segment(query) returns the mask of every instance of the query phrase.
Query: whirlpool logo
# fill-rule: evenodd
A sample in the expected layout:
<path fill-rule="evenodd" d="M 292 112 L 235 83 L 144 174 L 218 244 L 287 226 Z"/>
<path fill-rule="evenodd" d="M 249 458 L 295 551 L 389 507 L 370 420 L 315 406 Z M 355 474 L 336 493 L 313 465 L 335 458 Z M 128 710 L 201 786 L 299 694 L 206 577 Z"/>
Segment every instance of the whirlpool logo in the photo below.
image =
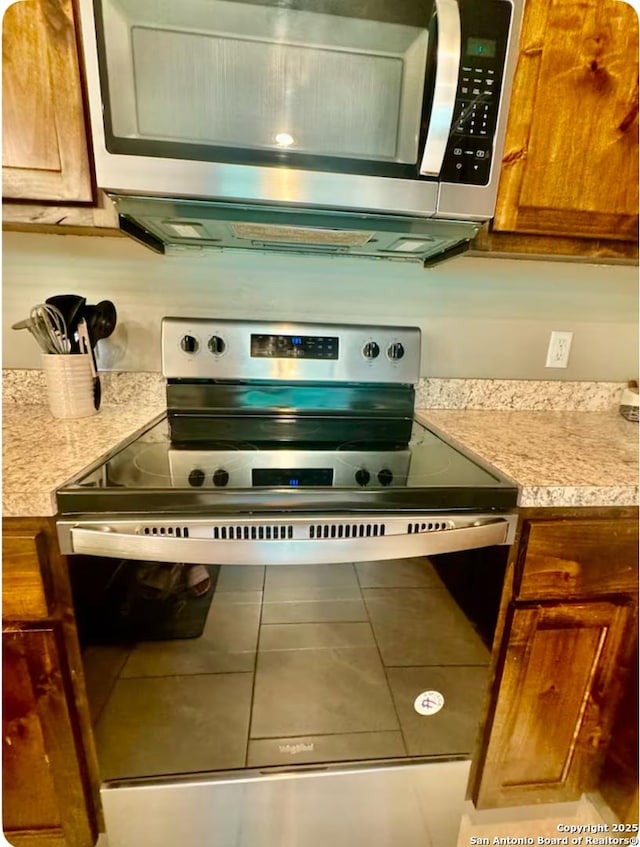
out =
<path fill-rule="evenodd" d="M 314 743 L 307 744 L 303 743 L 298 743 L 296 744 L 287 744 L 279 745 L 279 749 L 280 753 L 287 753 L 293 756 L 302 753 L 313 752 L 315 748 Z"/>

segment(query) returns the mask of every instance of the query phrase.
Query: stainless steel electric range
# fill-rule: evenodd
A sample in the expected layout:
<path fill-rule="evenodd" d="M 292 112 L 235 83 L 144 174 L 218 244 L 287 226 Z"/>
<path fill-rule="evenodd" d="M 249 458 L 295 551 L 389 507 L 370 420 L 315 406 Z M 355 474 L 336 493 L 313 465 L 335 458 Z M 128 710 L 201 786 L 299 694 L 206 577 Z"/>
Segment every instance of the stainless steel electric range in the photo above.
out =
<path fill-rule="evenodd" d="M 491 643 L 508 551 L 515 532 L 516 486 L 414 420 L 414 392 L 422 361 L 420 331 L 414 328 L 176 318 L 162 321 L 162 351 L 168 412 L 63 487 L 57 494 L 59 543 L 69 561 L 104 786 L 101 793 L 110 846 L 121 847 L 147 842 L 172 847 L 188 827 L 194 845 L 269 847 L 286 844 L 353 844 L 354 830 L 370 845 L 426 843 L 420 808 L 434 762 L 469 763 L 485 699 Z M 351 821 L 344 831 L 335 822 L 346 817 Z M 304 808 L 304 820 L 289 813 Z M 348 794 L 349 810 L 338 806 Z"/>
<path fill-rule="evenodd" d="M 62 552 L 214 564 L 252 564 L 321 563 L 395 558 L 512 543 L 516 487 L 413 420 L 414 384 L 419 379 L 420 333 L 416 328 L 279 323 L 167 318 L 163 322 L 163 371 L 167 381 L 167 415 L 58 491 L 59 536 Z"/>

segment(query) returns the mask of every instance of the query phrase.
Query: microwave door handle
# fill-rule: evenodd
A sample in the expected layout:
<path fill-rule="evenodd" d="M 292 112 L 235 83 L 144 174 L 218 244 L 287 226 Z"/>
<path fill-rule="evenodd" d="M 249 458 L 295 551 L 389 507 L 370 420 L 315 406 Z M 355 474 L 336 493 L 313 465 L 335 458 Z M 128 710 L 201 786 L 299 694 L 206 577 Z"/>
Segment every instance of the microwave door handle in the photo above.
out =
<path fill-rule="evenodd" d="M 436 73 L 430 121 L 422 158 L 419 173 L 426 176 L 437 176 L 441 170 L 453 119 L 461 54 L 461 32 L 460 13 L 457 0 L 435 0 L 435 10 L 437 25 Z"/>

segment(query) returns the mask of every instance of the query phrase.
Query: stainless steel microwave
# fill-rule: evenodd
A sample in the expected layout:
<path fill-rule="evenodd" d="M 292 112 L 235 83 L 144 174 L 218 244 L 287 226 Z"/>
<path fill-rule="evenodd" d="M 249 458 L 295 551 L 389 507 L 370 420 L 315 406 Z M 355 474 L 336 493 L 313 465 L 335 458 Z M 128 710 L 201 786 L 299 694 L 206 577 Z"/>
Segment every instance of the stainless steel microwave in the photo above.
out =
<path fill-rule="evenodd" d="M 211 245 L 222 242 L 214 223 L 246 208 L 254 217 L 234 221 L 233 236 L 252 245 L 296 246 L 296 236 L 288 230 L 293 212 L 313 217 L 315 228 L 329 234 L 316 239 L 316 249 L 352 249 L 358 238 L 400 258 L 412 257 L 411 235 L 392 228 L 380 248 L 380 238 L 347 235 L 341 247 L 332 232 L 356 232 L 364 214 L 373 223 L 405 221 L 415 240 L 422 234 L 428 242 L 426 219 L 450 243 L 458 223 L 469 238 L 494 211 L 523 0 L 79 0 L 97 181 L 117 201 L 123 228 L 153 241 Z M 267 224 L 287 230 L 270 236 L 261 227 Z"/>

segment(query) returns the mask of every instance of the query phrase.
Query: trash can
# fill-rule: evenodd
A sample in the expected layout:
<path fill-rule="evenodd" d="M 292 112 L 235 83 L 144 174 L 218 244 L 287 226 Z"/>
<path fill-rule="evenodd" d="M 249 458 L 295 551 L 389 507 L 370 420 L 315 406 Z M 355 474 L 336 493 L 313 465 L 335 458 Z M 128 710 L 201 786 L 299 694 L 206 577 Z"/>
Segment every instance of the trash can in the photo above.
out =
<path fill-rule="evenodd" d="M 76 616 L 81 643 L 105 643 L 196 638 L 202 634 L 212 601 L 220 566 L 123 560 L 118 562 L 90 557 L 72 557 L 72 583 Z"/>

